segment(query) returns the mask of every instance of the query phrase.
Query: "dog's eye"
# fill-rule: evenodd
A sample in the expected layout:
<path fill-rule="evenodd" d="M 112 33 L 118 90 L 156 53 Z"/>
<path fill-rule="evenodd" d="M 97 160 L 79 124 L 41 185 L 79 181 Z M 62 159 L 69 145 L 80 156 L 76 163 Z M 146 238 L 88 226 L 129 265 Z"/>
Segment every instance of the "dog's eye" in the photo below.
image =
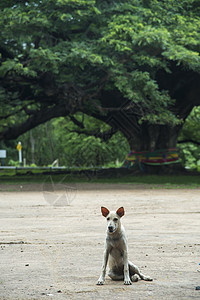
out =
<path fill-rule="evenodd" d="M 118 218 L 115 218 L 113 219 L 115 223 L 116 222 L 118 221 Z"/>
<path fill-rule="evenodd" d="M 108 217 L 107 220 L 108 222 L 110 219 L 110 217 Z"/>

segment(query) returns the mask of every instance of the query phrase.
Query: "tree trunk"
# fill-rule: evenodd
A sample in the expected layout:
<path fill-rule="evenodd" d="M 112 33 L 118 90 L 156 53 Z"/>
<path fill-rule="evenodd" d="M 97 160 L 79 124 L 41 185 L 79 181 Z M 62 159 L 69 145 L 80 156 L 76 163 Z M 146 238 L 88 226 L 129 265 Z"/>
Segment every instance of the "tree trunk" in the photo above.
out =
<path fill-rule="evenodd" d="M 141 124 L 138 123 L 139 118 L 137 118 L 135 113 L 128 112 L 123 109 L 109 115 L 103 120 L 110 125 L 114 129 L 119 129 L 126 138 L 130 146 L 130 152 L 136 153 L 136 161 L 133 160 L 129 166 L 133 166 L 138 169 L 142 172 L 149 173 L 170 173 L 178 170 L 182 172 L 184 170 L 178 162 L 178 155 L 176 151 L 177 142 L 178 138 L 182 125 L 178 125 L 173 127 L 168 125 L 154 125 L 144 122 Z M 147 163 L 141 157 L 139 153 L 144 153 L 144 157 L 148 156 L 149 159 Z M 158 160 L 155 162 L 154 156 L 158 156 Z M 125 162 L 125 166 L 127 166 L 126 161 Z"/>
<path fill-rule="evenodd" d="M 130 146 L 130 150 L 139 151 L 152 151 L 162 149 L 176 148 L 177 144 L 178 137 L 181 127 L 182 126 L 177 126 L 173 127 L 165 125 L 156 125 L 142 124 L 139 129 L 137 133 L 132 133 L 131 136 L 129 132 L 127 136 L 127 134 L 125 130 L 121 132 L 126 136 Z"/>
<path fill-rule="evenodd" d="M 142 173 L 155 174 L 170 174 L 176 172 L 183 172 L 185 168 L 183 168 L 178 160 L 178 153 L 176 148 L 178 136 L 181 128 L 181 126 L 172 127 L 165 125 L 150 125 L 142 124 L 138 133 L 131 136 L 129 134 L 127 139 L 129 143 L 130 147 L 130 154 L 129 159 L 133 159 L 131 161 L 125 160 L 124 166 L 129 167 L 134 167 L 135 169 L 139 169 Z M 126 136 L 126 132 L 124 131 L 124 135 Z"/>

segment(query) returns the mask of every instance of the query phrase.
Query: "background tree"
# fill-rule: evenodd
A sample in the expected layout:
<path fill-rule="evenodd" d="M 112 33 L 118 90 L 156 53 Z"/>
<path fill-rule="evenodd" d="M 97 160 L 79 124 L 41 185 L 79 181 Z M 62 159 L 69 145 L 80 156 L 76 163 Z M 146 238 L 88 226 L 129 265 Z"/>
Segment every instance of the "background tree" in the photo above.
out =
<path fill-rule="evenodd" d="M 32 150 L 32 138 L 34 141 L 34 163 L 40 166 L 44 166 L 51 165 L 54 160 L 58 159 L 60 165 L 68 167 L 92 167 L 101 166 L 105 167 L 114 166 L 121 166 L 129 150 L 129 146 L 125 138 L 119 132 L 111 134 L 110 127 L 104 123 L 81 113 L 77 113 L 72 117 L 58 118 L 40 125 L 34 129 L 20 136 L 17 140 L 7 141 L 3 143 L 2 147 L 7 150 L 7 157 L 6 164 L 14 165 L 18 165 L 18 152 L 16 146 L 19 140 L 23 143 L 23 157 L 28 165 L 32 165 L 33 161 Z M 199 134 L 200 130 L 200 120 L 199 107 L 195 107 L 186 120 L 179 136 L 178 143 L 179 154 L 183 165 L 187 168 L 192 169 L 200 169 L 200 138 Z"/>
<path fill-rule="evenodd" d="M 57 159 L 60 166 L 73 167 L 91 167 L 102 166 L 106 167 L 111 166 L 121 166 L 124 159 L 127 154 L 129 148 L 126 140 L 120 132 L 111 134 L 110 127 L 104 123 L 81 113 L 77 113 L 72 117 L 58 118 L 40 125 L 34 129 L 20 136 L 19 139 L 11 142 L 6 142 L 7 146 L 4 143 L 3 147 L 7 150 L 7 163 L 11 165 L 16 165 L 18 162 L 18 153 L 16 146 L 19 140 L 22 142 L 23 158 L 26 158 L 26 165 L 33 165 L 33 163 L 39 166 L 47 166 L 52 164 Z M 34 153 L 32 153 L 32 144 L 34 140 Z"/>
<path fill-rule="evenodd" d="M 167 1 L 128 1 L 41 0 L 31 0 L 26 2 L 16 1 L 0 1 L 1 13 L 0 24 L 1 32 L 0 45 L 1 57 L 0 76 L 1 84 L 0 99 L 1 103 L 0 114 L 1 119 L 0 128 L 0 139 L 13 139 L 32 128 L 53 118 L 61 116 L 73 116 L 76 112 L 80 111 L 107 123 L 113 131 L 120 130 L 127 139 L 131 149 L 138 151 L 175 147 L 181 127 L 194 106 L 200 104 L 199 65 L 200 67 L 199 50 L 200 42 L 199 38 L 200 21 L 198 1 L 193 0 Z"/>

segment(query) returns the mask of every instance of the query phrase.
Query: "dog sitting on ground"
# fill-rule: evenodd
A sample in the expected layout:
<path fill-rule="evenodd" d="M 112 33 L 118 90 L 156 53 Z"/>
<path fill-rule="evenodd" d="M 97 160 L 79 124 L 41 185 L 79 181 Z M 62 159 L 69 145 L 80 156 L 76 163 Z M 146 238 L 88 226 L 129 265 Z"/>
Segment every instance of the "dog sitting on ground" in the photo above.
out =
<path fill-rule="evenodd" d="M 124 285 L 130 285 L 134 282 L 138 281 L 138 276 L 143 280 L 148 281 L 152 281 L 152 278 L 146 276 L 141 273 L 137 266 L 135 266 L 132 262 L 128 261 L 128 249 L 127 242 L 123 225 L 121 223 L 121 218 L 124 214 L 124 208 L 120 207 L 116 212 L 110 211 L 105 207 L 101 207 L 101 211 L 103 216 L 107 218 L 107 233 L 104 252 L 102 270 L 99 278 L 96 285 L 103 285 L 105 280 L 106 268 L 109 259 L 109 265 L 110 269 L 108 275 L 112 280 L 124 280 Z"/>

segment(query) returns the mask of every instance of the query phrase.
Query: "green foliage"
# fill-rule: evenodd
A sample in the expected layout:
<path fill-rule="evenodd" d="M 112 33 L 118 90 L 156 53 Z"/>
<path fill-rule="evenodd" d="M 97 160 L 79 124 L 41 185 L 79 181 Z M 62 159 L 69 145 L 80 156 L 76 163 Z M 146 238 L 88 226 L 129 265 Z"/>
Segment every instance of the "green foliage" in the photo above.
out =
<path fill-rule="evenodd" d="M 199 160 L 200 147 L 197 146 L 191 143 L 189 144 L 179 146 L 180 150 L 180 157 L 183 164 L 186 168 L 191 169 L 197 169 L 200 159 Z"/>
<path fill-rule="evenodd" d="M 8 163 L 8 167 L 9 166 L 19 167 L 20 166 L 19 161 L 15 161 L 11 159 L 10 159 Z"/>
<path fill-rule="evenodd" d="M 13 138 L 13 132 L 18 129 L 20 134 L 54 117 L 76 114 L 78 120 L 83 117 L 77 112 L 87 113 L 102 120 L 119 110 L 128 100 L 134 112 L 135 127 L 140 134 L 142 124 L 148 125 L 153 124 L 173 126 L 183 124 L 185 111 L 179 118 L 179 109 L 175 106 L 180 104 L 182 111 L 184 106 L 192 106 L 192 103 L 186 104 L 173 98 L 171 94 L 187 81 L 188 77 L 192 78 L 200 73 L 200 11 L 195 0 L 166 1 L 150 0 L 112 1 L 88 0 L 44 0 L 14 1 L 0 2 L 0 79 L 1 83 L 0 92 L 0 139 Z M 100 138 L 84 135 L 83 131 L 76 134 L 77 128 L 68 118 L 55 120 L 47 124 L 34 129 L 33 134 L 35 142 L 35 160 L 38 165 L 47 165 L 59 157 L 61 164 L 83 166 L 93 166 L 107 164 L 117 159 L 122 160 L 127 152 L 127 144 L 121 135 L 117 134 L 108 142 L 103 142 Z M 109 128 L 89 118 L 85 118 L 84 122 L 86 130 L 104 130 Z M 29 131 L 22 138 L 26 157 L 31 163 L 30 140 Z M 176 74 L 177 85 L 172 87 L 172 82 L 164 77 Z M 190 146 L 189 150 L 185 148 L 185 158 L 188 150 L 194 156 L 197 152 L 196 146 Z M 104 95 L 109 91 L 111 96 L 105 100 Z M 163 81 L 160 85 L 160 76 L 163 75 Z M 195 131 L 200 128 L 195 127 Z"/>
<path fill-rule="evenodd" d="M 22 148 L 23 158 L 26 158 L 26 164 L 30 166 L 32 165 L 47 166 L 52 163 L 56 159 L 57 159 L 54 145 L 55 143 L 55 137 L 52 133 L 52 124 L 50 123 L 45 123 L 32 130 L 31 132 L 28 132 L 21 136 L 20 136 L 18 140 L 20 140 L 22 144 Z"/>
<path fill-rule="evenodd" d="M 15 58 L 17 59 L 13 60 L 9 59 L 2 63 L 0 70 L 0 76 L 2 77 L 6 76 L 7 73 L 11 74 L 10 75 L 14 74 L 27 77 L 36 77 L 36 73 L 32 70 L 31 71 L 28 67 L 24 67 L 22 63 L 19 62 L 19 59 Z"/>
<path fill-rule="evenodd" d="M 182 131 L 179 139 L 182 140 L 186 139 L 190 139 L 196 141 L 200 143 L 200 106 L 195 106 L 186 120 L 182 129 Z"/>
<path fill-rule="evenodd" d="M 74 132 L 79 128 L 70 121 L 63 118 L 59 118 L 53 122 L 54 129 L 54 133 L 57 138 L 57 142 L 59 146 L 59 158 L 62 164 L 69 166 L 82 166 L 86 167 L 99 166 L 104 166 L 111 162 L 115 162 L 117 159 L 122 161 L 127 153 L 129 148 L 127 143 L 123 136 L 119 133 L 115 135 L 107 142 L 103 142 L 100 138 L 92 136 L 88 136 L 83 133 L 78 133 Z M 110 127 L 99 121 L 95 121 L 95 119 L 90 117 L 85 116 L 84 119 L 85 130 L 91 131 L 97 133 L 106 131 Z M 82 116 L 78 114 L 76 119 L 81 120 Z"/>
<path fill-rule="evenodd" d="M 8 165 L 12 166 L 14 163 L 14 166 L 18 166 L 19 162 L 18 156 L 17 145 L 18 141 L 8 141 L 2 142 L 1 140 L 0 145 L 0 149 L 6 150 L 6 157 L 4 161 L 4 165 L 6 166 Z M 16 165 L 15 163 L 16 161 Z"/>
<path fill-rule="evenodd" d="M 39 81 L 43 73 L 49 72 L 54 76 L 54 81 L 58 87 L 64 82 L 72 82 L 84 87 L 95 85 L 99 81 L 108 74 L 107 86 L 114 86 L 126 97 L 141 107 L 144 115 L 141 116 L 141 120 L 146 120 L 153 123 L 164 123 L 167 119 L 162 117 L 163 112 L 167 110 L 169 117 L 167 121 L 174 124 L 176 117 L 168 108 L 172 103 L 167 91 L 160 90 L 155 79 L 156 72 L 161 69 L 171 73 L 168 62 L 173 61 L 178 65 L 182 65 L 195 72 L 199 72 L 200 21 L 199 12 L 194 1 L 160 1 L 152 0 L 147 2 L 134 0 L 127 2 L 116 1 L 72 0 L 66 0 L 46 1 L 33 0 L 26 2 L 2 1 L 1 6 L 0 19 L 2 54 L 1 58 L 0 73 L 1 78 L 11 77 L 18 81 L 19 90 L 29 83 L 29 91 L 32 96 L 40 94 L 43 88 Z M 156 119 L 145 116 L 149 114 L 156 115 Z"/>
<path fill-rule="evenodd" d="M 188 118 L 186 120 L 182 129 L 181 133 L 179 137 L 179 141 L 187 141 L 184 143 L 180 143 L 179 146 L 180 153 L 180 157 L 184 166 L 187 168 L 200 170 L 200 107 L 195 107 L 192 111 Z"/>
<path fill-rule="evenodd" d="M 171 60 L 173 60 L 177 62 L 177 65 L 183 64 L 186 67 L 195 71 L 200 72 L 200 59 L 199 52 L 195 51 L 188 50 L 188 49 L 182 46 L 178 45 L 173 45 L 169 47 L 168 46 L 168 50 L 163 52 L 163 56 L 165 56 Z"/>
<path fill-rule="evenodd" d="M 70 118 L 58 118 L 36 128 L 32 130 L 32 137 L 34 141 L 34 159 L 36 164 L 42 166 L 47 166 L 57 159 L 59 160 L 59 165 L 69 167 L 88 167 L 105 166 L 111 163 L 115 164 L 116 160 L 118 160 L 122 163 L 129 150 L 128 144 L 125 138 L 119 133 L 115 134 L 108 142 L 103 142 L 100 138 L 86 135 L 82 131 L 76 132 L 80 128 L 71 121 Z M 79 113 L 80 114 L 76 114 L 76 119 L 84 124 L 86 131 L 93 133 L 103 132 L 109 129 L 109 126 L 93 118 Z M 22 143 L 23 149 L 23 157 L 26 158 L 27 165 L 31 165 L 32 161 L 31 144 L 30 131 L 19 137 Z"/>

